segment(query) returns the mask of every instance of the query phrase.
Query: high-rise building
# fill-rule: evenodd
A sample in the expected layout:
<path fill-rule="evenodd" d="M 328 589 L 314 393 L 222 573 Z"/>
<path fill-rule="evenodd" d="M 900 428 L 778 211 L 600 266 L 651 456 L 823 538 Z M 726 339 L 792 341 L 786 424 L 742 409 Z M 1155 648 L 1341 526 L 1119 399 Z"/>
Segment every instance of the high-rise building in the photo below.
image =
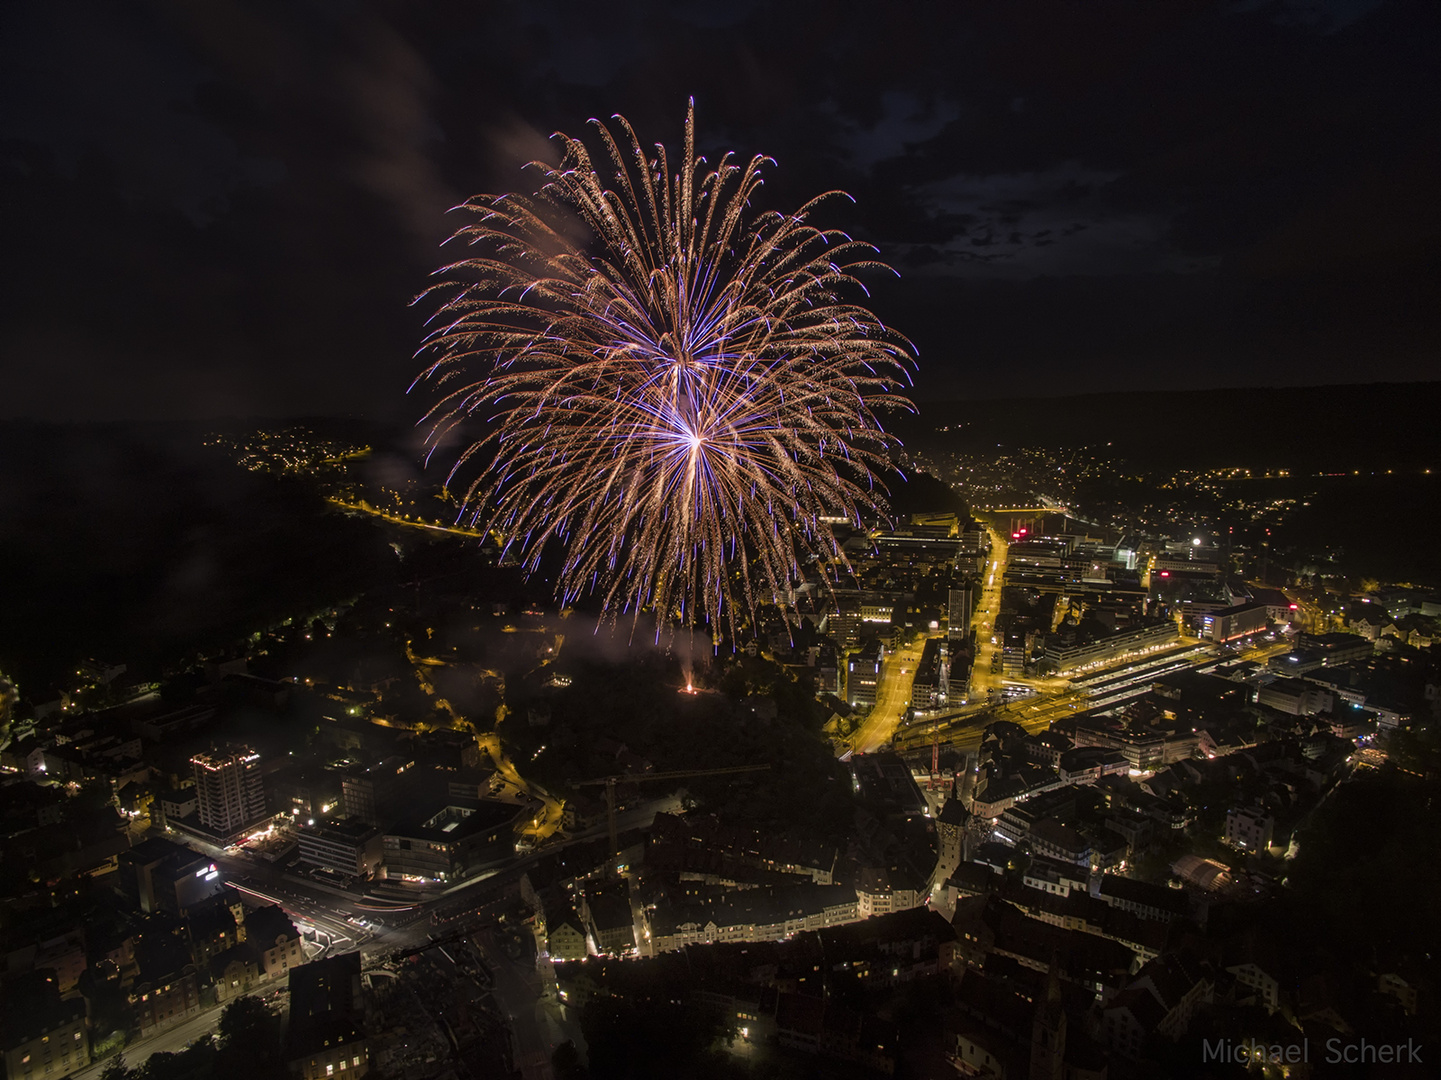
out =
<path fill-rule="evenodd" d="M 972 584 L 967 582 L 951 587 L 948 592 L 948 641 L 953 642 L 963 642 L 969 637 L 971 614 L 975 605 L 975 598 Z"/>
<path fill-rule="evenodd" d="M 226 750 L 198 754 L 191 759 L 197 795 L 197 809 L 202 825 L 212 832 L 229 837 L 264 819 L 266 814 L 259 755 L 247 747 L 231 747 Z"/>

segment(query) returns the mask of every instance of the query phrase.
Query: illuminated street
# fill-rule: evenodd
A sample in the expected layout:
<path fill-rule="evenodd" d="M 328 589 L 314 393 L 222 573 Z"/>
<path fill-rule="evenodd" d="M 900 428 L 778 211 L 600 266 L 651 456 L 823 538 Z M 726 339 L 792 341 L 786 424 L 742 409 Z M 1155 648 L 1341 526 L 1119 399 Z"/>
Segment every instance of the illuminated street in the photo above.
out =
<path fill-rule="evenodd" d="M 889 742 L 902 720 L 910 701 L 916 666 L 920 659 L 926 635 L 918 635 L 910 644 L 886 657 L 877 689 L 877 700 L 859 729 L 851 736 L 850 745 L 858 752 L 867 753 L 875 751 Z"/>

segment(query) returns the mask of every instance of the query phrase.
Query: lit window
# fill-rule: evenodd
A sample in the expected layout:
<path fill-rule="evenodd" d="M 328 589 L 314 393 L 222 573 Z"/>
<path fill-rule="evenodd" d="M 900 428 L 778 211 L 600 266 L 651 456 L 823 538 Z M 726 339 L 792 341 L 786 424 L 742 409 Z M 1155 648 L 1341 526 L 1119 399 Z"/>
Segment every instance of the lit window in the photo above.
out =
<path fill-rule="evenodd" d="M 326 1070 L 326 1075 L 330 1076 L 334 1074 L 335 1069 L 333 1064 L 327 1064 Z"/>

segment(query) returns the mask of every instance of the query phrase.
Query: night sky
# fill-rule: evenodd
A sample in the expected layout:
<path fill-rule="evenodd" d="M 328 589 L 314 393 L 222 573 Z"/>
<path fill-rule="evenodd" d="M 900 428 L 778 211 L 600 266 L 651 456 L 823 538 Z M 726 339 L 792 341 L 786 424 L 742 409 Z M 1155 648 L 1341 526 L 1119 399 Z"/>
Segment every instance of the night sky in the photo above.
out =
<path fill-rule="evenodd" d="M 874 242 L 902 276 L 874 282 L 874 309 L 918 345 L 920 400 L 1122 390 L 1436 379 L 1441 322 L 1441 4 L 1368 0 L 868 3 L 657 3 L 279 0 L 11 0 L 0 7 L 0 242 L 8 272 L 0 298 L 0 417 L 108 419 L 357 413 L 414 418 L 420 403 L 406 397 L 423 317 L 407 305 L 442 258 L 437 246 L 458 222 L 445 211 L 473 192 L 524 187 L 523 162 L 548 156 L 552 130 L 583 135 L 588 117 L 624 113 L 646 140 L 678 144 L 687 97 L 694 95 L 702 149 L 774 156 L 762 201 L 783 210 L 832 187 L 856 196 L 821 218 Z"/>

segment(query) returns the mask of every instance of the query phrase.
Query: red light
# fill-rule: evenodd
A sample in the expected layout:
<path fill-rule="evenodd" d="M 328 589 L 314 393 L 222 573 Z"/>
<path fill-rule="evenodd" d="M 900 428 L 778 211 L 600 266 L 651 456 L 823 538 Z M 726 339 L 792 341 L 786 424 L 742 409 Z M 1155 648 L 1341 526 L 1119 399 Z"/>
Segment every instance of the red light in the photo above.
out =
<path fill-rule="evenodd" d="M 1013 532 L 1013 539 L 1019 539 L 1021 533 L 1017 532 Z"/>
<path fill-rule="evenodd" d="M 1293 603 L 1289 606 L 1292 611 L 1298 610 L 1298 605 Z"/>
<path fill-rule="evenodd" d="M 1165 578 L 1170 576 L 1169 571 L 1161 571 L 1160 574 L 1161 577 Z"/>
<path fill-rule="evenodd" d="M 1028 530 L 1024 527 L 1019 530 L 1019 531 L 1022 535 L 1026 534 Z"/>

